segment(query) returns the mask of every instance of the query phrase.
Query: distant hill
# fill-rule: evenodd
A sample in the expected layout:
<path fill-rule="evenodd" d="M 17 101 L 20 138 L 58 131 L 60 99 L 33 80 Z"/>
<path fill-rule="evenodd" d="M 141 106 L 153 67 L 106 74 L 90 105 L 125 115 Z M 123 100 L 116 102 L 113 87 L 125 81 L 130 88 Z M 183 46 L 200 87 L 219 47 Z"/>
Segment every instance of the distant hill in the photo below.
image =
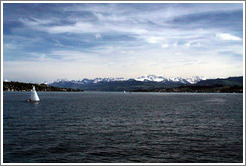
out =
<path fill-rule="evenodd" d="M 241 76 L 239 77 L 231 77 L 223 79 L 220 78 L 216 79 L 211 79 L 203 80 L 199 81 L 196 85 L 222 85 L 235 86 L 235 85 L 239 86 L 243 86 L 243 77 Z"/>
<path fill-rule="evenodd" d="M 57 82 L 50 84 L 53 86 L 59 87 L 62 88 L 71 88 L 88 90 L 99 91 L 133 91 L 138 89 L 149 90 L 147 89 L 166 88 L 177 87 L 185 84 L 178 82 L 164 82 L 144 81 L 138 81 L 131 79 L 133 80 L 121 81 L 113 81 L 107 82 L 103 81 L 95 83 L 80 84 L 68 81 L 64 82 Z"/>
<path fill-rule="evenodd" d="M 52 86 L 48 86 L 45 84 L 35 84 L 31 83 L 15 82 L 3 82 L 3 90 L 6 91 L 30 91 L 34 85 L 36 87 L 34 88 L 38 91 L 67 91 L 71 92 L 76 91 L 82 91 L 84 90 L 75 89 L 77 90 L 70 88 L 61 88 Z"/>
<path fill-rule="evenodd" d="M 185 92 L 202 93 L 237 93 L 243 93 L 243 86 L 238 86 L 236 85 L 232 86 L 214 85 L 185 85 L 183 86 L 182 86 L 170 88 L 159 89 L 145 90 L 142 89 L 134 90 L 134 92 Z"/>
<path fill-rule="evenodd" d="M 230 78 L 220 79 L 211 79 L 199 81 L 198 83 L 191 85 L 183 85 L 176 87 L 168 88 L 150 89 L 146 90 L 142 89 L 135 90 L 135 92 L 197 92 L 202 93 L 206 92 L 213 93 L 213 92 L 220 93 L 243 93 L 243 77 L 228 77 Z"/>

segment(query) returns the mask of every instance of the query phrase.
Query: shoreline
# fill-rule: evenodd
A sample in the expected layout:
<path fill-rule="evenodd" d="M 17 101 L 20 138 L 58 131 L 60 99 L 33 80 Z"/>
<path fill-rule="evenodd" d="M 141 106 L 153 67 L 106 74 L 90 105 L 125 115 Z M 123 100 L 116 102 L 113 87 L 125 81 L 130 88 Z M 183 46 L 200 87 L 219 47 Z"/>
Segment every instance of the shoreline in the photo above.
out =
<path fill-rule="evenodd" d="M 122 93 L 127 94 L 136 93 L 134 94 L 139 93 L 150 93 L 167 94 L 243 94 L 243 92 L 164 92 L 148 91 L 139 91 L 133 92 L 135 91 L 129 91 L 125 93 L 122 91 L 93 91 L 87 90 L 89 91 L 36 91 L 39 92 L 43 92 L 41 93 L 50 92 L 63 92 L 68 93 L 66 92 L 70 93 L 69 92 L 75 93 L 79 93 L 83 92 L 84 93 L 88 92 L 95 93 Z M 29 91 L 2 91 L 5 92 L 31 92 Z"/>

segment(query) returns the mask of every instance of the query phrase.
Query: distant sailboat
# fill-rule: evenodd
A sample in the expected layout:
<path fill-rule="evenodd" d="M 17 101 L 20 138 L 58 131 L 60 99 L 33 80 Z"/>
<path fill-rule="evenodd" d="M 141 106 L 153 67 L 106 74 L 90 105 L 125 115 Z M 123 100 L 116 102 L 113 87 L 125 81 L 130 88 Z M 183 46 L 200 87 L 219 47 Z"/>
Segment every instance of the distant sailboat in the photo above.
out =
<path fill-rule="evenodd" d="M 27 101 L 30 102 L 36 102 L 40 101 L 40 100 L 37 93 L 35 89 L 35 86 L 33 86 L 33 89 L 31 91 L 31 95 L 29 100 Z"/>
<path fill-rule="evenodd" d="M 125 93 L 126 93 L 126 91 L 122 91 Z"/>

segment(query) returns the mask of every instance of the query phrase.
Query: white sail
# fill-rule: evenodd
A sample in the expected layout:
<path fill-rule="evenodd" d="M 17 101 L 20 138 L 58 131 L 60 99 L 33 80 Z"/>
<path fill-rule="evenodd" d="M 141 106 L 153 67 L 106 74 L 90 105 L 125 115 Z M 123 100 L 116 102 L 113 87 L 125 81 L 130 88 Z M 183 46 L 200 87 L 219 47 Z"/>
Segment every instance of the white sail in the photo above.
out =
<path fill-rule="evenodd" d="M 35 86 L 33 86 L 33 89 L 31 91 L 31 96 L 30 100 L 33 101 L 40 101 L 40 100 L 37 93 L 35 89 Z"/>

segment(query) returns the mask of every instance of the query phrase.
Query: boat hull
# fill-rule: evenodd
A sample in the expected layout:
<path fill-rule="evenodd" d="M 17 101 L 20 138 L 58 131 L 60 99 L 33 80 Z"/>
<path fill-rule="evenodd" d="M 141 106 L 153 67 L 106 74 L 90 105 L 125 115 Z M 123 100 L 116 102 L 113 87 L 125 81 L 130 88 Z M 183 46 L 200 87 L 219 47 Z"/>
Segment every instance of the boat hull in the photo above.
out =
<path fill-rule="evenodd" d="M 27 100 L 27 102 L 35 103 L 41 101 L 39 100 L 29 100 L 31 99 Z"/>

